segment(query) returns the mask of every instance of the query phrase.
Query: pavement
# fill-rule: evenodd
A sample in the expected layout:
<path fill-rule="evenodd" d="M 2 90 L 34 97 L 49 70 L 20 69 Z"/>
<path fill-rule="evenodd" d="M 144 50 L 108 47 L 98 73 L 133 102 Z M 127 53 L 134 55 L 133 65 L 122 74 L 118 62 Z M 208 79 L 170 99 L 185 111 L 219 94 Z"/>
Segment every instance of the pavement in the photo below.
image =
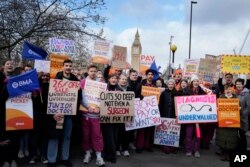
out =
<path fill-rule="evenodd" d="M 211 144 L 209 150 L 205 150 L 201 149 L 200 151 L 201 157 L 196 159 L 194 156 L 190 157 L 186 157 L 183 149 L 181 149 L 175 154 L 166 154 L 161 151 L 159 146 L 154 146 L 154 152 L 150 152 L 144 151 L 143 153 L 139 154 L 134 151 L 130 151 L 131 155 L 128 157 L 121 156 L 117 158 L 117 163 L 113 164 L 107 161 L 105 167 L 202 167 L 229 167 L 229 162 L 220 160 L 218 155 L 214 154 L 216 153 L 217 149 L 213 140 Z M 79 143 L 72 143 L 70 158 L 72 162 L 74 167 L 96 167 L 95 163 L 95 159 L 94 157 L 90 164 L 86 165 L 82 163 L 83 157 L 81 148 Z M 39 162 L 35 164 L 29 164 L 25 163 L 25 160 L 20 160 L 20 167 L 42 167 L 47 166 Z M 250 137 L 248 137 L 248 148 L 250 148 Z M 63 167 L 62 165 L 58 165 L 58 167 Z"/>

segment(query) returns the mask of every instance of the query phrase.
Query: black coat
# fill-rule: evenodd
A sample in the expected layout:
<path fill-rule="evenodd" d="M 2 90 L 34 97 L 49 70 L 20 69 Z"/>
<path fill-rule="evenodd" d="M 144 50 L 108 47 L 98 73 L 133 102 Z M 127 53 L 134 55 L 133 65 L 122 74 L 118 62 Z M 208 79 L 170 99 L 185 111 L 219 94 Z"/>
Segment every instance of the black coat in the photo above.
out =
<path fill-rule="evenodd" d="M 160 97 L 159 108 L 161 117 L 170 118 L 174 118 L 176 117 L 175 112 L 175 107 L 174 98 L 177 94 L 178 93 L 174 90 L 170 91 L 172 90 L 167 89 L 166 90 L 162 92 Z"/>

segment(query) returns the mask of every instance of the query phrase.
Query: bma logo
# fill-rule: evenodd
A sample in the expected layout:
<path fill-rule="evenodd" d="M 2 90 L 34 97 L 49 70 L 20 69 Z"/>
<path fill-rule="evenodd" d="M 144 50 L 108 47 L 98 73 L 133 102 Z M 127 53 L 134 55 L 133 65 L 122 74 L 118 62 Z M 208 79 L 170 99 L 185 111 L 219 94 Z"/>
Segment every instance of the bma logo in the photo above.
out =
<path fill-rule="evenodd" d="M 26 80 L 15 82 L 12 83 L 12 87 L 16 89 L 17 87 L 26 86 L 24 85 L 28 85 L 33 82 L 32 81 L 31 79 L 28 79 Z"/>
<path fill-rule="evenodd" d="M 41 55 L 37 54 L 37 53 L 30 49 L 28 51 L 29 54 L 32 54 L 36 56 L 41 57 Z"/>
<path fill-rule="evenodd" d="M 245 162 L 243 161 L 247 160 L 247 155 L 236 155 L 234 159 L 234 162 Z"/>

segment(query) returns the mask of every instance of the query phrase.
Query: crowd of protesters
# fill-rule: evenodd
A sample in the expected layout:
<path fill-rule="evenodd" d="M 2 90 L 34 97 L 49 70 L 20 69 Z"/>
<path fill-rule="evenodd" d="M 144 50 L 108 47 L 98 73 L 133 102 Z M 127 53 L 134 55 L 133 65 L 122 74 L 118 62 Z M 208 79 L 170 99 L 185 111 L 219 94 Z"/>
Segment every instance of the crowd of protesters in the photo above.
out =
<path fill-rule="evenodd" d="M 111 73 L 111 66 L 108 65 L 103 72 L 98 70 L 96 65 L 89 65 L 86 75 L 81 75 L 79 70 L 76 71 L 72 70 L 72 60 L 65 60 L 63 63 L 63 70 L 57 73 L 56 78 L 61 80 L 80 81 L 81 88 L 78 93 L 78 108 L 81 104 L 85 109 L 79 110 L 76 116 L 64 116 L 59 114 L 51 115 L 47 115 L 47 109 L 50 75 L 49 73 L 38 73 L 40 85 L 40 90 L 36 90 L 32 92 L 34 129 L 30 130 L 6 131 L 5 123 L 6 115 L 6 102 L 9 97 L 7 86 L 9 78 L 26 72 L 32 69 L 30 65 L 14 68 L 12 60 L 7 60 L 3 64 L 0 74 L 0 165 L 3 167 L 18 167 L 18 158 L 27 157 L 29 165 L 40 161 L 50 167 L 54 167 L 59 163 L 67 167 L 73 166 L 70 160 L 70 150 L 72 129 L 76 130 L 83 135 L 77 140 L 81 141 L 83 156 L 83 163 L 88 164 L 91 160 L 94 152 L 96 154 L 96 166 L 104 166 L 106 160 L 116 164 L 117 157 L 122 155 L 126 157 L 130 156 L 130 150 L 133 149 L 139 154 L 145 151 L 153 152 L 154 127 L 149 127 L 130 131 L 126 131 L 124 123 L 100 123 L 100 108 L 96 107 L 90 105 L 85 95 L 85 86 L 86 80 L 90 80 L 107 83 L 107 91 L 133 91 L 137 98 L 143 99 L 141 92 L 142 86 L 156 87 L 160 87 L 162 92 L 160 97 L 159 108 L 161 117 L 170 118 L 176 118 L 175 111 L 174 96 L 205 95 L 206 93 L 200 86 L 201 82 L 195 74 L 189 80 L 183 79 L 181 70 L 176 70 L 172 78 L 165 81 L 161 78 L 154 80 L 157 71 L 148 69 L 143 77 L 139 76 L 137 71 L 130 69 L 127 75 L 120 69 L 116 69 Z M 219 98 L 238 98 L 240 102 L 240 128 L 219 128 L 217 123 L 208 123 L 200 124 L 201 132 L 201 138 L 197 137 L 195 133 L 196 124 L 181 124 L 180 144 L 185 150 L 186 156 L 200 158 L 200 148 L 209 149 L 211 140 L 215 137 L 216 144 L 221 150 L 217 153 L 221 156 L 221 160 L 230 160 L 230 153 L 238 149 L 243 150 L 247 150 L 247 141 L 246 137 L 249 133 L 250 97 L 249 91 L 250 85 L 250 78 L 247 79 L 246 84 L 244 79 L 238 78 L 233 84 L 233 75 L 228 72 L 225 76 L 225 84 L 223 84 L 223 78 L 219 78 L 218 83 L 214 84 L 206 83 L 203 85 L 211 90 Z M 171 153 L 177 153 L 178 149 L 174 147 L 166 146 L 161 148 L 166 154 Z M 63 129 L 56 129 L 57 121 L 63 121 Z M 76 124 L 81 123 L 80 129 Z"/>

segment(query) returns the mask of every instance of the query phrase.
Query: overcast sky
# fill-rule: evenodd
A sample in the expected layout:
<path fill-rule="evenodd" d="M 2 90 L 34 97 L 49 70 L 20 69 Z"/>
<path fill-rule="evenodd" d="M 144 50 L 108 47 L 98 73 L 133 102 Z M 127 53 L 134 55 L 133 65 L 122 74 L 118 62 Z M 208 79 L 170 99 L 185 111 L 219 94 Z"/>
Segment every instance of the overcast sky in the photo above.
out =
<path fill-rule="evenodd" d="M 117 45 L 126 46 L 128 49 L 128 61 L 130 62 L 130 53 L 131 46 L 138 26 L 142 47 L 142 54 L 152 55 L 156 56 L 156 63 L 162 67 L 161 71 L 166 68 L 169 60 L 169 46 L 170 36 L 174 35 L 173 42 L 177 46 L 177 50 L 175 54 L 175 65 L 182 64 L 185 58 L 188 58 L 189 38 L 190 3 L 190 0 L 119 0 L 106 0 L 107 10 L 102 13 L 108 18 L 108 20 L 104 27 L 106 38 Z M 250 14 L 249 10 L 250 4 L 250 0 L 197 0 L 198 4 L 193 5 L 192 47 L 191 58 L 201 58 L 208 54 L 216 55 L 223 54 L 233 54 L 234 48 L 237 54 L 238 53 L 243 43 L 245 37 L 250 27 Z M 245 55 L 250 55 L 250 35 L 241 53 Z"/>

